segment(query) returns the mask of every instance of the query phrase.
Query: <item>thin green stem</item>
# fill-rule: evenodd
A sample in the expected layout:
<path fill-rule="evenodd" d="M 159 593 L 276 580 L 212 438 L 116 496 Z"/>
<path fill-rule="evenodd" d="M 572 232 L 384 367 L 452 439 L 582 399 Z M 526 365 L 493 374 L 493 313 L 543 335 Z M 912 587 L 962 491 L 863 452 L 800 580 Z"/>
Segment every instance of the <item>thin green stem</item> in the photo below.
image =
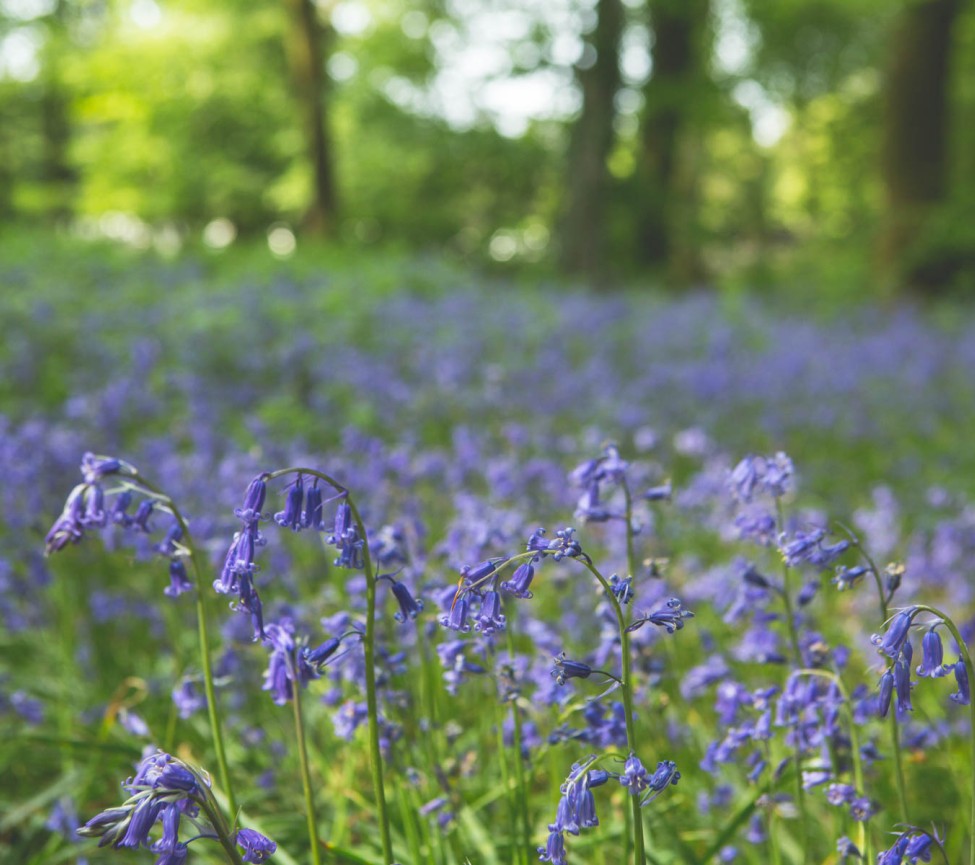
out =
<path fill-rule="evenodd" d="M 516 684 L 515 690 L 510 701 L 513 724 L 513 747 L 515 766 L 515 779 L 517 787 L 516 808 L 521 834 L 519 861 L 528 862 L 531 844 L 528 811 L 528 800 L 522 750 L 522 727 L 518 701 L 519 692 Z M 513 630 L 511 626 L 512 616 L 507 618 L 506 639 L 510 665 L 514 671 L 515 650 Z"/>
<path fill-rule="evenodd" d="M 624 613 L 609 583 L 588 558 L 584 557 L 580 559 L 601 584 L 612 607 L 617 620 L 620 636 L 622 684 L 621 688 L 625 717 L 625 725 L 628 751 L 636 752 L 636 738 L 633 711 L 633 685 L 631 671 L 630 642 Z M 644 865 L 646 860 L 644 830 L 639 796 L 632 796 L 634 859 L 635 865 Z"/>
<path fill-rule="evenodd" d="M 503 719 L 502 713 L 494 703 L 496 727 L 496 745 L 499 754 L 503 788 L 505 792 L 505 801 L 508 807 L 508 822 L 513 834 L 511 844 L 512 848 L 518 852 L 514 860 L 522 864 L 524 860 L 518 830 L 521 826 L 518 812 L 517 791 L 512 789 L 512 779 L 508 761 L 507 749 L 504 742 Z"/>
<path fill-rule="evenodd" d="M 311 781 L 306 739 L 304 728 L 299 686 L 298 681 L 292 680 L 292 703 L 294 715 L 296 735 L 305 806 L 307 830 L 311 849 L 311 860 L 314 865 L 321 865 L 320 843 L 318 838 L 316 814 Z M 289 661 L 294 667 L 294 658 Z"/>
<path fill-rule="evenodd" d="M 132 478 L 136 489 L 147 491 L 162 502 L 171 513 L 182 531 L 181 545 L 186 548 L 195 579 L 196 591 L 196 610 L 200 663 L 202 668 L 209 720 L 221 784 L 227 799 L 229 811 L 235 821 L 238 810 L 236 799 L 233 791 L 224 744 L 220 714 L 215 691 L 210 645 L 208 633 L 208 596 L 204 584 L 205 569 L 193 540 L 186 520 L 172 499 L 136 472 Z"/>
<path fill-rule="evenodd" d="M 371 771 L 373 776 L 374 793 L 379 820 L 384 865 L 390 865 L 394 862 L 388 813 L 384 787 L 382 758 L 380 744 L 379 718 L 375 668 L 376 592 L 376 580 L 369 550 L 368 539 L 359 513 L 352 499 L 348 496 L 347 501 L 363 543 L 363 558 L 366 583 L 366 628 L 363 641 L 365 660 L 365 679 L 368 719 L 368 731 Z"/>
<path fill-rule="evenodd" d="M 956 642 L 968 678 L 969 688 L 975 681 L 975 670 L 970 653 L 955 623 L 939 609 L 925 605 L 917 605 L 917 610 L 928 612 L 942 620 Z M 969 824 L 970 842 L 970 852 L 969 861 L 970 865 L 975 865 L 975 701 L 970 695 L 968 702 L 970 719 L 971 755 L 971 808 Z"/>
<path fill-rule="evenodd" d="M 235 843 L 236 834 L 230 828 L 216 802 L 212 800 L 212 796 L 208 795 L 202 798 L 193 797 L 194 801 L 198 804 L 214 829 L 218 840 L 232 865 L 243 865 L 243 861 Z"/>
<path fill-rule="evenodd" d="M 803 659 L 794 609 L 792 603 L 790 582 L 791 570 L 784 556 L 781 557 L 782 587 L 782 596 L 786 613 L 788 631 L 797 668 L 803 668 Z M 803 840 L 803 862 L 809 862 L 809 845 L 809 820 L 806 806 L 802 775 L 802 747 L 800 739 L 800 727 L 797 722 L 795 733 L 794 748 L 794 756 L 796 768 L 796 801 L 801 817 Z M 780 533 L 785 533 L 785 520 L 781 497 L 775 496 L 777 525 Z"/>
<path fill-rule="evenodd" d="M 768 807 L 766 811 L 766 825 L 767 839 L 773 865 L 781 865 L 781 855 L 777 841 L 776 834 L 773 829 L 773 821 L 774 813 L 772 808 Z M 773 779 L 771 773 L 769 773 L 766 782 L 766 798 L 768 802 L 772 802 Z M 764 740 L 764 747 L 766 762 L 771 765 L 771 749 L 769 740 Z"/>
<path fill-rule="evenodd" d="M 804 668 L 798 671 L 801 675 L 813 676 L 827 679 L 835 684 L 843 701 L 842 705 L 847 719 L 850 741 L 854 783 L 857 791 L 861 796 L 866 794 L 859 740 L 856 724 L 854 720 L 849 696 L 841 679 L 835 672 L 821 669 Z M 860 839 L 860 849 L 864 855 L 864 861 L 868 863 L 873 861 L 870 837 L 866 827 L 866 821 L 860 821 L 859 825 Z"/>
<path fill-rule="evenodd" d="M 887 723 L 889 727 L 895 768 L 895 783 L 898 794 L 898 801 L 901 813 L 901 819 L 905 824 L 909 823 L 905 776 L 900 738 L 900 731 L 895 712 L 890 712 Z M 873 559 L 861 545 L 855 535 L 847 528 L 847 532 L 855 544 L 861 556 L 872 576 L 877 590 L 879 611 L 882 623 L 886 623 L 890 617 L 887 594 L 878 568 Z"/>
<path fill-rule="evenodd" d="M 381 843 L 385 865 L 390 865 L 394 861 L 391 838 L 389 818 L 384 786 L 382 757 L 380 745 L 379 716 L 375 669 L 376 613 L 376 577 L 372 563 L 367 534 L 358 509 L 347 488 L 330 476 L 318 470 L 297 466 L 275 470 L 264 477 L 268 481 L 290 474 L 301 474 L 320 479 L 344 496 L 362 542 L 363 568 L 366 584 L 366 627 L 363 639 L 370 764 L 379 823 Z"/>

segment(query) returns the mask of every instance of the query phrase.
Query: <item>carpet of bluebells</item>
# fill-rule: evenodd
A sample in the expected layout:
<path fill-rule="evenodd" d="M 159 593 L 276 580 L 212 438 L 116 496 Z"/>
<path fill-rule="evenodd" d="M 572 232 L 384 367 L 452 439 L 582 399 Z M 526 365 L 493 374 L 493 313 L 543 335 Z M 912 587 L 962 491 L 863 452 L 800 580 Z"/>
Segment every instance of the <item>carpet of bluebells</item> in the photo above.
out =
<path fill-rule="evenodd" d="M 630 295 L 598 296 L 544 285 L 527 291 L 425 262 L 230 273 L 207 263 L 52 255 L 0 267 L 0 503 L 0 862 L 106 862 L 451 863 L 745 863 L 970 862 L 973 779 L 967 644 L 975 639 L 975 385 L 975 315 L 959 310 L 864 307 L 818 318 L 751 300 Z M 210 677 L 200 651 L 200 610 L 209 624 Z M 208 692 L 214 697 L 224 743 L 216 744 Z"/>

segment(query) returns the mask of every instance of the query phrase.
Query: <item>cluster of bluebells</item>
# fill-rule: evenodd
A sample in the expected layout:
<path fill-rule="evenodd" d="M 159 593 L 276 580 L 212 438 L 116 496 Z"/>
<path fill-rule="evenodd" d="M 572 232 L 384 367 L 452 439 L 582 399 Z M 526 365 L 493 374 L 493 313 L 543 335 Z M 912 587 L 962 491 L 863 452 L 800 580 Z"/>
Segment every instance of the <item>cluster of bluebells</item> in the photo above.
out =
<path fill-rule="evenodd" d="M 443 596 L 444 611 L 440 619 L 441 624 L 448 629 L 466 633 L 473 629 L 486 635 L 505 630 L 505 617 L 503 613 L 502 592 L 519 599 L 529 600 L 533 597 L 531 586 L 536 574 L 536 566 L 546 557 L 558 562 L 568 558 L 590 561 L 574 535 L 574 529 L 568 527 L 556 532 L 553 538 L 549 539 L 544 528 L 537 529 L 530 536 L 526 546 L 529 557 L 517 566 L 508 580 L 500 580 L 501 569 L 513 559 L 493 557 L 474 565 L 466 565 L 460 569 L 461 580 L 457 590 Z"/>
<path fill-rule="evenodd" d="M 287 618 L 275 623 L 269 624 L 266 628 L 265 644 L 270 650 L 268 667 L 265 672 L 263 690 L 269 691 L 276 705 L 285 705 L 295 697 L 295 688 L 302 689 L 311 681 L 320 677 L 323 667 L 335 658 L 344 638 L 351 636 L 360 636 L 359 632 L 350 632 L 340 637 L 333 637 L 314 648 L 309 647 L 303 638 L 296 638 L 294 623 Z"/>
<path fill-rule="evenodd" d="M 183 865 L 187 860 L 189 843 L 203 839 L 228 840 L 229 834 L 210 789 L 209 781 L 204 775 L 184 762 L 158 750 L 141 761 L 135 775 L 121 786 L 132 795 L 120 806 L 107 809 L 94 817 L 77 830 L 79 835 L 100 838 L 99 847 L 147 849 L 159 855 L 155 865 Z M 233 838 L 243 852 L 243 862 L 263 863 L 276 851 L 276 843 L 254 830 L 241 828 Z M 191 823 L 195 836 L 187 841 L 180 841 L 180 830 L 183 823 Z M 153 836 L 158 823 L 162 828 L 158 839 Z"/>
<path fill-rule="evenodd" d="M 614 444 L 607 444 L 600 456 L 582 463 L 569 474 L 570 482 L 583 490 L 576 506 L 575 517 L 586 522 L 605 522 L 612 519 L 625 519 L 625 513 L 608 505 L 606 499 L 607 487 L 614 488 L 625 482 L 628 463 L 621 458 L 618 447 Z"/>
<path fill-rule="evenodd" d="M 266 475 L 259 475 L 252 480 L 247 489 L 242 506 L 234 511 L 241 524 L 240 529 L 235 533 L 225 558 L 219 578 L 213 584 L 214 590 L 221 594 L 237 593 L 235 608 L 250 615 L 252 620 L 255 640 L 264 639 L 265 635 L 262 603 L 254 583 L 254 577 L 260 566 L 256 562 L 256 549 L 266 543 L 266 538 L 260 529 L 260 522 L 269 519 L 262 511 L 265 502 L 267 486 Z"/>
<path fill-rule="evenodd" d="M 912 606 L 901 611 L 893 617 L 884 635 L 875 634 L 870 638 L 880 653 L 893 662 L 881 676 L 879 685 L 878 712 L 882 718 L 887 716 L 893 699 L 896 694 L 896 714 L 899 719 L 912 710 L 911 691 L 914 685 L 911 679 L 911 669 L 914 653 L 910 632 L 919 609 Z M 957 691 L 948 697 L 959 705 L 968 705 L 971 699 L 967 668 L 960 657 L 954 664 L 945 664 L 943 643 L 937 629 L 941 622 L 934 622 L 925 633 L 922 639 L 922 659 L 915 672 L 922 678 L 942 678 L 954 673 Z"/>
<path fill-rule="evenodd" d="M 146 536 L 152 533 L 151 518 L 160 507 L 157 498 L 145 493 L 134 467 L 124 461 L 87 452 L 82 458 L 81 469 L 83 481 L 69 493 L 61 515 L 55 520 L 45 539 L 45 549 L 47 554 L 63 550 L 66 546 L 80 542 L 88 531 L 104 529 L 112 525 Z M 181 543 L 183 536 L 182 522 L 174 519 L 162 540 L 153 547 L 154 551 L 168 559 L 170 583 L 163 591 L 168 596 L 174 598 L 194 588 L 188 576 L 185 563 L 188 551 Z M 114 479 L 121 482 L 118 488 L 105 488 L 106 479 Z M 133 513 L 129 513 L 136 500 L 136 491 L 144 493 Z"/>
<path fill-rule="evenodd" d="M 876 865 L 915 865 L 920 862 L 930 862 L 935 849 L 939 848 L 945 853 L 941 841 L 936 832 L 930 833 L 912 827 L 900 833 L 894 843 L 886 850 L 880 852 L 877 858 Z"/>
<path fill-rule="evenodd" d="M 583 762 L 574 764 L 568 777 L 560 787 L 561 797 L 557 808 L 555 821 L 548 826 L 549 834 L 545 846 L 538 848 L 539 860 L 557 865 L 567 865 L 565 834 L 578 836 L 582 830 L 599 826 L 593 789 L 615 780 L 633 796 L 638 797 L 641 807 L 648 805 L 669 787 L 677 784 L 681 776 L 673 761 L 661 761 L 652 774 L 647 770 L 637 756 L 631 753 L 625 762 L 623 772 L 617 773 L 593 768 L 598 761 L 597 755 L 591 755 Z"/>

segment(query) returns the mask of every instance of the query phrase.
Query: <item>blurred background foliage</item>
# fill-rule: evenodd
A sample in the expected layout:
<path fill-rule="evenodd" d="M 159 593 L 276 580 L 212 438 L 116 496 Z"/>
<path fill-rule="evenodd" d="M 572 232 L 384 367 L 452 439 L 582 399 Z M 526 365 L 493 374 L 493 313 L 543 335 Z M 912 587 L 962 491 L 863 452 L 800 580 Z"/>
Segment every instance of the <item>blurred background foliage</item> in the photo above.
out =
<path fill-rule="evenodd" d="M 975 293 L 975 8 L 955 0 L 285 0 L 0 0 L 0 227 L 53 226 L 87 237 L 105 236 L 167 254 L 200 242 L 215 249 L 257 238 L 280 256 L 309 241 L 372 249 L 422 250 L 499 268 L 559 269 L 600 288 L 650 276 L 670 285 L 795 286 L 829 294 L 886 295 L 906 290 L 928 295 Z"/>

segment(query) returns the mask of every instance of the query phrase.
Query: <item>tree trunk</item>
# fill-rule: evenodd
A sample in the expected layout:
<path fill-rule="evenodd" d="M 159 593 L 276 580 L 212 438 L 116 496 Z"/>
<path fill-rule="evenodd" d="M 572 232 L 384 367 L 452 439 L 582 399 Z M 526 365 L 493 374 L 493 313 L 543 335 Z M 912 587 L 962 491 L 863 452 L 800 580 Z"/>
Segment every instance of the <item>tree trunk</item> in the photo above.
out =
<path fill-rule="evenodd" d="M 699 259 L 693 236 L 696 188 L 694 158 L 698 149 L 691 138 L 693 124 L 690 119 L 702 94 L 706 75 L 706 37 L 709 0 L 649 0 L 648 6 L 653 37 L 651 77 L 644 91 L 645 105 L 642 126 L 642 159 L 639 175 L 642 197 L 638 244 L 640 257 L 646 265 L 664 267 L 675 282 L 687 283 L 700 275 Z"/>
<path fill-rule="evenodd" d="M 287 36 L 287 51 L 306 144 L 306 152 L 313 171 L 312 199 L 303 218 L 303 228 L 311 234 L 325 236 L 334 233 L 337 213 L 337 199 L 333 169 L 332 145 L 326 128 L 325 110 L 327 93 L 324 59 L 327 32 L 319 20 L 313 0 L 287 0 L 289 16 L 289 28 Z"/>
<path fill-rule="evenodd" d="M 69 39 L 66 20 L 68 10 L 64 0 L 58 0 L 47 20 L 47 36 L 42 60 L 41 89 L 38 105 L 42 146 L 40 154 L 40 179 L 44 189 L 45 209 L 48 216 L 58 220 L 68 219 L 72 212 L 71 201 L 77 176 L 70 165 L 68 156 L 71 137 L 70 100 L 62 81 L 62 58 Z"/>
<path fill-rule="evenodd" d="M 945 201 L 948 186 L 949 156 L 949 96 L 952 32 L 959 8 L 958 0 L 923 0 L 906 5 L 895 24 L 886 78 L 884 134 L 882 168 L 889 209 L 881 243 L 882 266 L 887 278 L 931 291 L 943 287 L 951 275 L 951 263 L 931 254 L 926 261 L 907 259 L 916 254 L 911 248 L 934 206 Z"/>
<path fill-rule="evenodd" d="M 605 281 L 606 211 L 610 181 L 607 163 L 614 141 L 615 97 L 620 85 L 619 44 L 624 22 L 624 10 L 620 0 L 598 0 L 596 29 L 592 35 L 591 47 L 595 49 L 595 61 L 584 68 L 577 67 L 576 74 L 583 98 L 582 110 L 571 131 L 567 185 L 567 200 L 561 227 L 561 263 L 564 270 L 588 275 L 598 283 Z"/>

